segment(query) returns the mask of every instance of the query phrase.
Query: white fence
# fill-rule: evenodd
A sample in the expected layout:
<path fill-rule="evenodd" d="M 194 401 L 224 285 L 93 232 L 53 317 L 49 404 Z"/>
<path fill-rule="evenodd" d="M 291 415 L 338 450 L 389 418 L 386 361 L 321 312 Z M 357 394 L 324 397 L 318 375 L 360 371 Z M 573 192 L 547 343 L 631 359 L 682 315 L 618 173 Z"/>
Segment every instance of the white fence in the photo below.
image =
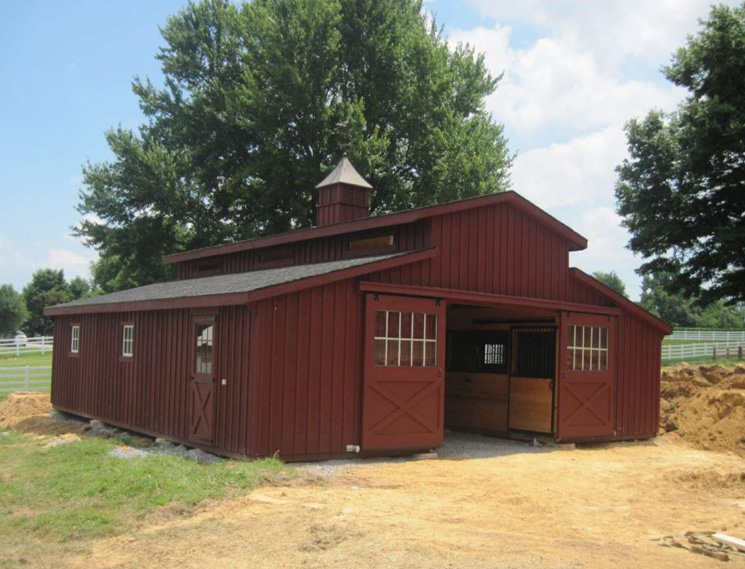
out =
<path fill-rule="evenodd" d="M 662 344 L 661 360 L 665 361 L 680 361 L 706 358 L 709 359 L 742 359 L 745 352 L 745 340 L 741 341 L 681 344 Z"/>
<path fill-rule="evenodd" d="M 39 337 L 29 338 L 25 340 L 7 339 L 0 339 L 0 355 L 12 355 L 19 356 L 28 353 L 39 353 L 43 355 L 51 353 L 53 346 L 53 337 Z"/>
<path fill-rule="evenodd" d="M 713 342 L 729 342 L 736 341 L 745 343 L 745 330 L 740 331 L 714 330 L 674 330 L 672 335 L 665 337 L 672 340 L 687 340 Z"/>
<path fill-rule="evenodd" d="M 4 367 L 0 368 L 0 394 L 10 393 L 16 391 L 50 391 L 51 366 L 28 366 L 20 367 Z"/>

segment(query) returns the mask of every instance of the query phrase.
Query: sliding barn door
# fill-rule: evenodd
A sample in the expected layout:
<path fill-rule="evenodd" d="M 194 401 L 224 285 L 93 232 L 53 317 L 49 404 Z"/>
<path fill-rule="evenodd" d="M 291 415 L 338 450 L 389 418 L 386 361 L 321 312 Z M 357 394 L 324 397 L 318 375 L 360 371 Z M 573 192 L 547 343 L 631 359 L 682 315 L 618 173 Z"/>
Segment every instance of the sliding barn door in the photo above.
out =
<path fill-rule="evenodd" d="M 444 377 L 445 303 L 431 299 L 409 298 L 368 294 L 366 302 L 365 357 L 363 403 L 362 450 L 428 449 L 442 446 L 444 430 Z"/>
<path fill-rule="evenodd" d="M 563 313 L 560 356 L 561 368 L 559 384 L 558 421 L 558 437 L 563 440 L 615 435 L 615 423 L 614 402 L 616 387 L 616 335 L 617 317 L 609 315 L 595 315 L 580 313 Z"/>

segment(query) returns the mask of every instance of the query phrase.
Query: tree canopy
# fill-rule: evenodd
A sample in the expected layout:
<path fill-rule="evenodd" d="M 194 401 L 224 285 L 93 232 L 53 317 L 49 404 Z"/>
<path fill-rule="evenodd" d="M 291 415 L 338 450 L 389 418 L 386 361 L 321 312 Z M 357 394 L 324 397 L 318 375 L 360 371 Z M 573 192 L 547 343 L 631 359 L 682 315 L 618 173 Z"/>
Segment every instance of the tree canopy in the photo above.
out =
<path fill-rule="evenodd" d="M 43 312 L 45 307 L 70 301 L 92 294 L 91 288 L 88 282 L 79 277 L 75 277 L 68 283 L 65 278 L 63 270 L 50 269 L 46 268 L 35 271 L 30 282 L 23 288 L 22 295 L 28 314 L 24 324 L 24 331 L 31 336 L 41 335 L 46 336 L 51 335 L 53 327 L 51 319 L 45 316 Z"/>
<path fill-rule="evenodd" d="M 730 328 L 745 328 L 745 306 L 728 306 L 722 301 L 714 301 L 704 308 L 681 292 L 675 293 L 670 292 L 671 287 L 670 283 L 674 280 L 675 275 L 663 272 L 659 272 L 643 276 L 640 305 L 675 327 Z"/>
<path fill-rule="evenodd" d="M 624 281 L 619 276 L 615 271 L 604 272 L 602 271 L 597 271 L 593 273 L 593 277 L 624 297 L 628 297 L 628 295 Z"/>
<path fill-rule="evenodd" d="M 21 325 L 25 320 L 27 316 L 26 306 L 20 294 L 9 284 L 0 285 L 0 337 L 10 334 L 20 329 Z"/>
<path fill-rule="evenodd" d="M 499 80 L 487 72 L 483 57 L 467 46 L 449 47 L 436 24 L 428 21 L 418 0 L 259 0 L 237 6 L 225 0 L 203 0 L 170 17 L 161 32 L 165 43 L 157 55 L 164 77 L 163 86 L 136 77 L 132 87 L 147 121 L 136 132 L 116 127 L 105 134 L 115 158 L 109 162 L 85 165 L 79 212 L 86 214 L 76 232 L 101 253 L 93 272 L 95 282 L 107 291 L 164 279 L 167 275 L 160 261 L 163 254 L 311 226 L 315 211 L 314 187 L 346 152 L 357 168 L 372 183 L 371 208 L 374 214 L 504 190 L 511 161 L 502 129 L 485 110 L 485 97 L 494 91 Z"/>
<path fill-rule="evenodd" d="M 731 301 L 745 300 L 745 4 L 740 7 L 715 6 L 699 33 L 678 50 L 663 73 L 669 80 L 688 91 L 687 96 L 674 113 L 651 112 L 643 119 L 630 121 L 626 128 L 630 157 L 618 167 L 619 179 L 616 189 L 618 210 L 631 234 L 629 248 L 649 259 L 639 270 L 642 275 L 666 274 L 663 280 L 670 293 L 680 290 L 704 304 L 719 299 Z"/>

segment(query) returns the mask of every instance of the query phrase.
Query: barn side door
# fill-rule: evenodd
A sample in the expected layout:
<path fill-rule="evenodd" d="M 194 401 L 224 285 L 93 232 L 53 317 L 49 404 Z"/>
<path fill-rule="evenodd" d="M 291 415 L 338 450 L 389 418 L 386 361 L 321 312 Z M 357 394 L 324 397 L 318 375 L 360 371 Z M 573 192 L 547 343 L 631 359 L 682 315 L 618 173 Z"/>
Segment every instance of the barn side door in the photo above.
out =
<path fill-rule="evenodd" d="M 427 449 L 442 446 L 444 433 L 444 385 L 445 303 L 430 299 L 409 298 L 368 294 L 366 300 L 365 354 L 362 427 L 362 450 Z"/>
<path fill-rule="evenodd" d="M 617 320 L 616 316 L 562 312 L 557 437 L 562 440 L 576 439 L 614 435 L 615 413 L 614 397 L 616 390 L 616 332 Z"/>
<path fill-rule="evenodd" d="M 189 395 L 190 407 L 189 440 L 205 444 L 212 444 L 214 431 L 215 387 L 215 334 L 217 327 L 214 315 L 200 315 L 192 317 L 190 356 Z"/>

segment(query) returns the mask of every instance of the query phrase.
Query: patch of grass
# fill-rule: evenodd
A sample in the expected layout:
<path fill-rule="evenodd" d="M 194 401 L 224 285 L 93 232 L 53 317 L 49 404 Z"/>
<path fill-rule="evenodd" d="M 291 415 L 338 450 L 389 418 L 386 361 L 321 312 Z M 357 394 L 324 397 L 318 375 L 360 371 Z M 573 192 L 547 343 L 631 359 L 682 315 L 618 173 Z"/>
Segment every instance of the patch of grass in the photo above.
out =
<path fill-rule="evenodd" d="M 662 361 L 662 367 L 669 367 L 679 365 L 685 362 L 686 363 L 694 365 L 721 365 L 727 367 L 732 367 L 743 364 L 743 360 L 724 360 L 720 359 L 714 360 L 709 356 L 705 357 L 699 358 L 688 358 L 684 360 Z"/>
<path fill-rule="evenodd" d="M 43 448 L 44 441 L 9 430 L 0 432 L 0 535 L 18 540 L 16 547 L 25 540 L 62 542 L 84 540 L 115 534 L 130 529 L 157 507 L 178 504 L 187 510 L 205 500 L 218 499 L 248 490 L 283 473 L 288 476 L 292 471 L 278 460 L 247 462 L 227 461 L 207 466 L 174 456 L 151 456 L 146 458 L 126 460 L 110 457 L 107 453 L 121 443 L 116 441 L 91 438 L 50 448 Z"/>
<path fill-rule="evenodd" d="M 0 355 L 0 367 L 8 367 L 39 366 L 52 366 L 52 355 L 51 350 L 48 350 L 46 354 L 42 355 L 40 352 L 22 353 L 17 357 L 13 354 L 4 354 Z"/>
<path fill-rule="evenodd" d="M 52 355 L 50 350 L 43 356 L 40 352 L 28 353 L 24 353 L 19 356 L 4 354 L 0 356 L 0 368 L 14 368 L 18 367 L 22 368 L 26 366 L 34 367 L 47 366 L 51 368 L 52 363 Z M 33 389 L 49 389 L 51 384 L 51 369 L 48 371 L 34 371 L 33 384 Z M 10 371 L 0 371 L 0 388 L 7 387 L 10 382 L 12 389 L 18 389 L 19 382 L 23 382 L 23 378 L 13 377 L 7 377 L 14 372 Z"/>

